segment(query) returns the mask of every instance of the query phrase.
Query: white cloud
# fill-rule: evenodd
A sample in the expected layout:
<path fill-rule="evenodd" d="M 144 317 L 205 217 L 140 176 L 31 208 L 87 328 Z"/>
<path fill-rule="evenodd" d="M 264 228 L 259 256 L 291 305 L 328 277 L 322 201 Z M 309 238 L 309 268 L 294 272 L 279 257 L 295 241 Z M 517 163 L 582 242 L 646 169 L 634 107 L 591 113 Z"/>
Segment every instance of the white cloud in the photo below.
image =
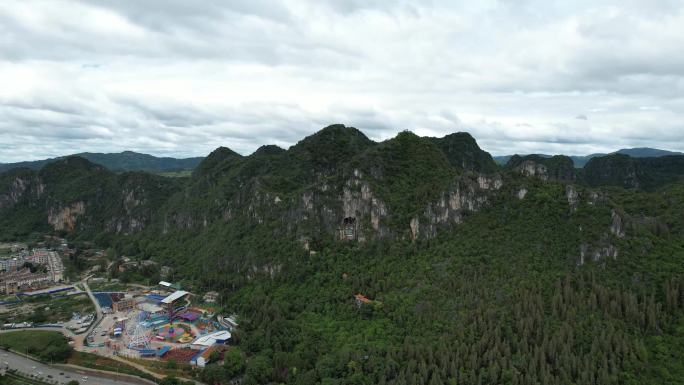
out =
<path fill-rule="evenodd" d="M 463 2 L 431 1 L 257 1 L 211 2 L 200 6 L 188 1 L 27 1 L 0 2 L 0 155 L 0 162 L 35 159 L 81 151 L 117 151 L 129 149 L 161 155 L 202 156 L 221 144 L 247 154 L 263 144 L 274 143 L 285 147 L 326 125 L 337 122 L 358 127 L 375 140 L 384 140 L 407 128 L 423 135 L 439 136 L 456 131 L 470 131 L 484 149 L 496 154 L 534 152 L 580 154 L 643 145 L 684 151 L 684 7 L 680 1 L 622 1 L 614 0 L 569 2 L 536 0 Z"/>

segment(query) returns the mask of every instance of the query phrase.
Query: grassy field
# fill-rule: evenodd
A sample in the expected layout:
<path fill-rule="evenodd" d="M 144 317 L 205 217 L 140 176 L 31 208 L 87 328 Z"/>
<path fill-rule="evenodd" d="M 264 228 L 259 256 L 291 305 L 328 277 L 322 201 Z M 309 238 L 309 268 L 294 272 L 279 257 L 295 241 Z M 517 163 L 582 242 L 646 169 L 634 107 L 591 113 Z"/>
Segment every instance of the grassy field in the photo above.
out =
<path fill-rule="evenodd" d="M 185 377 L 189 378 L 192 377 L 192 366 L 186 363 L 170 363 L 167 361 L 160 361 L 122 357 L 126 360 L 145 367 L 149 370 L 166 376 Z"/>
<path fill-rule="evenodd" d="M 74 351 L 67 360 L 67 363 L 94 369 L 133 375 L 144 378 L 153 379 L 152 376 L 124 363 L 105 357 L 90 353 Z"/>
<path fill-rule="evenodd" d="M 0 301 L 13 301 L 17 300 L 17 299 L 16 295 L 2 295 L 4 296 L 0 296 Z"/>
<path fill-rule="evenodd" d="M 115 291 L 124 291 L 127 289 L 127 285 L 122 283 L 114 282 L 100 282 L 96 283 L 92 283 L 88 285 L 91 289 L 91 290 L 96 292 L 101 291 L 108 291 L 106 292 Z"/>
<path fill-rule="evenodd" d="M 65 362 L 72 352 L 72 348 L 68 344 L 68 339 L 58 332 L 35 330 L 25 330 L 6 333 L 0 333 L 0 346 L 5 349 L 11 349 L 18 352 L 27 353 L 45 362 Z"/>
<path fill-rule="evenodd" d="M 81 294 L 74 296 L 55 296 L 45 295 L 34 297 L 22 297 L 22 303 L 11 305 L 7 307 L 8 311 L 0 315 L 0 322 L 5 323 L 20 322 L 47 323 L 62 322 L 70 320 L 73 312 L 78 312 L 82 314 L 93 313 L 95 312 L 94 306 L 86 294 Z"/>

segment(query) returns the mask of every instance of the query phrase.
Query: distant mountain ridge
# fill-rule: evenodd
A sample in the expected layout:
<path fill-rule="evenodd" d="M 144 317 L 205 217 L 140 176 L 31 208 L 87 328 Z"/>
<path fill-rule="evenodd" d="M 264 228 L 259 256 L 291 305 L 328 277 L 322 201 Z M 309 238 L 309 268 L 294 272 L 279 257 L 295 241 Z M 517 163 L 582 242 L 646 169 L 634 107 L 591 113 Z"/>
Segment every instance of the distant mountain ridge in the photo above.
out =
<path fill-rule="evenodd" d="M 81 157 L 115 172 L 134 171 L 144 171 L 154 173 L 189 170 L 194 169 L 205 157 L 180 158 L 182 159 L 167 157 L 157 157 L 147 154 L 139 153 L 131 151 L 125 151 L 118 153 L 91 153 L 87 152 L 53 158 L 34 161 L 25 161 L 13 163 L 0 163 L 0 173 L 13 169 L 20 168 L 28 168 L 34 170 L 39 170 L 47 164 L 72 156 L 76 156 Z"/>
<path fill-rule="evenodd" d="M 635 148 L 629 148 L 623 149 L 610 153 L 596 153 L 583 156 L 568 156 L 573 160 L 575 168 L 581 168 L 585 166 L 590 159 L 609 155 L 618 154 L 628 155 L 635 158 L 654 157 L 659 157 L 671 155 L 684 155 L 684 153 L 646 147 L 639 147 Z M 493 156 L 493 158 L 497 164 L 505 165 L 513 155 L 505 155 L 501 156 Z M 537 155 L 546 158 L 550 158 L 554 155 L 544 154 L 528 154 L 531 155 Z"/>
<path fill-rule="evenodd" d="M 594 158 L 582 169 L 575 168 L 571 157 L 514 156 L 501 168 L 469 133 L 454 133 L 441 138 L 421 137 L 407 131 L 377 143 L 352 126 L 331 125 L 303 139 L 288 149 L 265 145 L 247 156 L 221 146 L 208 155 L 187 178 L 171 178 L 144 172 L 114 172 L 81 157 L 72 156 L 48 164 L 38 172 L 24 167 L 0 174 L 0 242 L 54 235 L 67 238 L 76 248 L 97 246 L 108 249 L 107 255 L 154 261 L 159 269 L 110 270 L 108 277 L 158 283 L 160 266 L 169 266 L 174 280 L 196 293 L 218 290 L 242 326 L 232 348 L 246 360 L 245 384 L 371 383 L 393 385 L 420 384 L 678 384 L 683 377 L 680 331 L 684 324 L 684 173 L 684 155 L 638 158 L 617 154 Z M 200 371 L 204 383 L 218 383 L 213 373 L 233 377 L 233 371 Z M 266 372 L 259 380 L 249 376 Z M 359 294 L 369 300 L 358 304 Z"/>

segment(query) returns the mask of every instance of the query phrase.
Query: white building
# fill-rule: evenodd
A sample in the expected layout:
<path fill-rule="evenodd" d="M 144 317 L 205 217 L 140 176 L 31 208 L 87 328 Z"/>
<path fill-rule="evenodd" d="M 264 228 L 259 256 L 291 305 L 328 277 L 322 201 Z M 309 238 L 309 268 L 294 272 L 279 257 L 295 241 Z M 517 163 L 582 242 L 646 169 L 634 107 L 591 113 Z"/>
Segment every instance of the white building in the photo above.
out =
<path fill-rule="evenodd" d="M 225 344 L 231 337 L 231 333 L 228 331 L 219 331 L 214 333 L 203 336 L 195 340 L 192 345 L 196 347 L 210 347 L 217 344 Z"/>

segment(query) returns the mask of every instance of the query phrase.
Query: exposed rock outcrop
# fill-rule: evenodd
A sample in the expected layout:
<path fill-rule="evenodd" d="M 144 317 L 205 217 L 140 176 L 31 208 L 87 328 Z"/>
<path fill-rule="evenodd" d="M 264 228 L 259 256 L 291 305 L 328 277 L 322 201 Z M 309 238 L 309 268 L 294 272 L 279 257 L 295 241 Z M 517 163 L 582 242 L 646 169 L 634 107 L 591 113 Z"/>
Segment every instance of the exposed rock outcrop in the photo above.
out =
<path fill-rule="evenodd" d="M 567 185 L 566 188 L 566 198 L 572 210 L 575 210 L 579 204 L 579 194 L 575 187 L 572 185 Z"/>
<path fill-rule="evenodd" d="M 86 206 L 84 202 L 80 201 L 66 207 L 49 208 L 47 219 L 48 223 L 57 231 L 72 231 L 75 229 L 78 217 L 85 214 Z"/>
<path fill-rule="evenodd" d="M 507 168 L 524 176 L 539 179 L 545 181 L 549 180 L 566 181 L 572 181 L 576 179 L 574 165 L 572 159 L 566 156 L 543 157 L 538 155 L 528 155 L 523 157 L 518 155 L 514 155 L 509 160 L 506 166 Z"/>
<path fill-rule="evenodd" d="M 529 177 L 535 177 L 541 180 L 545 181 L 549 179 L 548 169 L 543 164 L 537 163 L 531 160 L 525 160 L 517 166 L 516 165 L 515 170 L 524 176 Z"/>
<path fill-rule="evenodd" d="M 525 187 L 521 187 L 516 193 L 517 198 L 521 200 L 524 199 L 528 192 L 528 191 Z"/>
<path fill-rule="evenodd" d="M 474 180 L 467 178 L 458 178 L 449 190 L 445 191 L 439 200 L 428 205 L 425 209 L 421 218 L 413 218 L 410 223 L 412 239 L 423 238 L 432 238 L 436 236 L 439 228 L 447 228 L 461 223 L 466 215 L 480 210 L 489 203 L 489 195 L 498 190 L 504 185 L 500 175 L 487 176 L 479 175 Z"/>
<path fill-rule="evenodd" d="M 617 211 L 613 209 L 611 213 L 611 223 L 610 232 L 619 238 L 624 238 L 625 234 L 622 217 Z"/>
<path fill-rule="evenodd" d="M 596 262 L 598 262 L 604 259 L 608 258 L 616 260 L 619 254 L 618 249 L 613 245 L 609 243 L 599 246 L 591 246 L 588 244 L 584 243 L 580 245 L 580 250 L 579 257 L 577 263 L 579 265 L 583 265 L 586 261 L 590 260 Z"/>
<path fill-rule="evenodd" d="M 35 200 L 40 198 L 44 193 L 45 187 L 40 179 L 27 170 L 13 170 L 3 175 L 7 179 L 4 183 L 0 183 L 0 210 L 6 208 L 12 207 L 18 203 L 23 199 Z M 3 184 L 5 185 L 3 189 Z"/>

